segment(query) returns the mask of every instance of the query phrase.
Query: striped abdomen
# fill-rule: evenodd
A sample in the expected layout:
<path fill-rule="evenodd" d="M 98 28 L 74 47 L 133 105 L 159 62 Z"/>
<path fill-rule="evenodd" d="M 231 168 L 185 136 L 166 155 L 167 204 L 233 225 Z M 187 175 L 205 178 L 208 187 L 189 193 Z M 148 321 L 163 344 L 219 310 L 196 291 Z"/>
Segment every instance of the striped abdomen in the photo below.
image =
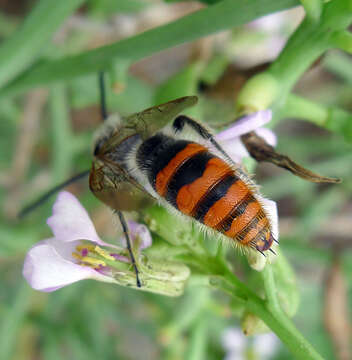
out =
<path fill-rule="evenodd" d="M 269 249 L 273 240 L 270 229 L 270 223 L 261 206 L 245 183 L 238 177 L 233 169 L 222 159 L 209 152 L 207 148 L 199 144 L 187 141 L 173 139 L 161 134 L 157 134 L 143 143 L 139 149 L 137 157 L 139 165 L 146 173 L 151 184 L 157 193 L 182 213 L 192 217 L 207 226 L 222 233 L 228 237 L 237 240 L 243 245 L 253 247 L 261 251 Z"/>

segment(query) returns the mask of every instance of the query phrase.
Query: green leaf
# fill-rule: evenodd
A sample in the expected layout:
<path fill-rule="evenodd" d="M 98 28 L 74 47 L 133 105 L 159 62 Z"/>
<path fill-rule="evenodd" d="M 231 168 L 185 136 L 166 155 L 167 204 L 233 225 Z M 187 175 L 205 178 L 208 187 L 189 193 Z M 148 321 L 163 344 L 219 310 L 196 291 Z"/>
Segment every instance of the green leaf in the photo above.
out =
<path fill-rule="evenodd" d="M 73 137 L 67 105 L 67 96 L 65 87 L 61 84 L 54 85 L 51 90 L 49 105 L 51 116 L 50 115 L 52 132 L 52 172 L 53 180 L 57 182 L 64 181 L 69 175 L 72 164 L 72 151 Z"/>
<path fill-rule="evenodd" d="M 203 66 L 202 62 L 196 62 L 182 69 L 181 71 L 170 78 L 158 88 L 155 95 L 155 99 L 154 103 L 159 104 L 187 95 L 190 96 L 197 94 L 197 87 Z M 200 118 L 200 110 L 198 106 L 195 106 L 185 111 L 186 114 L 193 117 Z"/>
<path fill-rule="evenodd" d="M 193 41 L 208 35 L 244 24 L 262 16 L 298 5 L 298 0 L 263 0 L 259 2 L 243 0 L 225 0 L 212 6 L 200 10 L 170 23 L 109 45 L 85 52 L 75 56 L 65 57 L 61 59 L 44 61 L 30 68 L 10 84 L 0 95 L 20 92 L 35 87 L 62 80 L 66 80 L 89 73 L 108 68 L 112 62 L 119 58 L 127 59 L 134 62 L 160 51 L 188 42 Z M 16 74 L 19 70 L 15 66 Z"/>
<path fill-rule="evenodd" d="M 293 317 L 297 311 L 300 299 L 294 271 L 289 263 L 280 250 L 280 254 L 272 265 L 272 267 L 276 282 L 277 296 L 279 301 L 282 308 L 289 317 Z"/>
<path fill-rule="evenodd" d="M 56 1 L 50 0 L 40 0 L 34 7 L 29 15 L 11 38 L 4 43 L 0 48 L 0 87 L 4 86 L 22 71 L 30 66 L 36 60 L 37 60 L 54 33 L 68 16 L 76 10 L 85 0 Z"/>
<path fill-rule="evenodd" d="M 133 13 L 141 11 L 145 9 L 149 5 L 146 1 L 138 0 L 117 0 L 119 1 L 113 0 L 91 0 L 87 3 L 90 9 L 93 13 L 99 13 L 110 16 L 113 13 Z"/>
<path fill-rule="evenodd" d="M 197 0 L 200 2 L 210 5 L 212 5 L 221 1 L 224 1 L 222 0 Z M 168 3 L 179 2 L 183 2 L 186 0 L 163 0 Z"/>
<path fill-rule="evenodd" d="M 327 54 L 323 60 L 323 64 L 327 69 L 335 74 L 348 83 L 352 85 L 352 61 L 350 56 L 339 51 L 335 51 Z"/>
<path fill-rule="evenodd" d="M 14 300 L 8 308 L 6 315 L 2 319 L 0 329 L 0 358 L 4 360 L 11 359 L 14 350 L 18 340 L 18 336 L 26 317 L 26 312 L 29 306 L 30 296 L 30 289 L 27 284 L 22 281 L 18 286 Z"/>
<path fill-rule="evenodd" d="M 214 85 L 219 79 L 224 72 L 230 61 L 229 60 L 224 54 L 217 54 L 212 58 L 203 70 L 201 77 L 204 82 L 208 85 Z"/>

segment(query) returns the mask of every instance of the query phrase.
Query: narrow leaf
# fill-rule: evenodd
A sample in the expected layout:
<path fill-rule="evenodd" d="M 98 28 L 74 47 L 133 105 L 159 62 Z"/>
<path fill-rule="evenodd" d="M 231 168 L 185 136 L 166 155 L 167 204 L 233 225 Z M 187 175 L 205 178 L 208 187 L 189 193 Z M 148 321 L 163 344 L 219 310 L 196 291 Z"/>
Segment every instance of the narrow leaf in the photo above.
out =
<path fill-rule="evenodd" d="M 64 57 L 62 59 L 43 61 L 27 70 L 5 89 L 0 93 L 2 95 L 24 91 L 30 88 L 62 80 L 68 80 L 74 77 L 106 69 L 117 59 L 127 59 L 135 62 L 155 53 L 187 42 L 193 41 L 208 35 L 247 23 L 259 17 L 299 5 L 298 0 L 263 0 L 259 1 L 237 0 L 224 0 L 216 4 L 205 8 L 165 25 L 154 28 L 145 32 L 109 45 L 85 52 L 75 56 Z"/>

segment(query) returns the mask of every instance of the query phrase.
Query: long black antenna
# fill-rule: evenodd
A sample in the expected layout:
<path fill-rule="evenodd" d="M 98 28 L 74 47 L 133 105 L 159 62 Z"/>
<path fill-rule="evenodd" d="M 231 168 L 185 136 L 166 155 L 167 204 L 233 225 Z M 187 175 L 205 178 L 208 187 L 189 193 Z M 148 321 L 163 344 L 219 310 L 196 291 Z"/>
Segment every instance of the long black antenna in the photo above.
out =
<path fill-rule="evenodd" d="M 41 205 L 45 202 L 53 195 L 67 186 L 89 175 L 90 170 L 86 170 L 82 172 L 75 175 L 69 179 L 51 189 L 40 197 L 40 198 L 22 209 L 18 215 L 20 219 L 24 218 L 29 213 Z"/>
<path fill-rule="evenodd" d="M 99 83 L 100 97 L 101 115 L 104 122 L 106 120 L 108 116 L 106 102 L 106 96 L 105 85 L 104 72 L 100 70 L 98 79 Z"/>

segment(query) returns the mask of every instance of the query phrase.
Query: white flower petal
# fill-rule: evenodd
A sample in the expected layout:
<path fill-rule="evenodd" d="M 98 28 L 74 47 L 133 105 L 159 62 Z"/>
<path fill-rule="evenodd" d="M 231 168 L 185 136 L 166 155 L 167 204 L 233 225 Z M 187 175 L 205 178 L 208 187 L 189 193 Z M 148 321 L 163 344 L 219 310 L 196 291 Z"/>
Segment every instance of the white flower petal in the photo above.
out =
<path fill-rule="evenodd" d="M 279 222 L 277 206 L 276 202 L 262 197 L 261 202 L 263 205 L 264 209 L 268 215 L 272 230 L 272 234 L 275 240 L 279 240 Z"/>
<path fill-rule="evenodd" d="M 97 271 L 92 268 L 79 265 L 62 257 L 56 250 L 52 243 L 53 239 L 48 239 L 38 243 L 31 248 L 27 254 L 24 262 L 23 275 L 31 287 L 37 290 L 48 292 L 56 290 L 62 287 L 77 281 L 90 278 L 108 282 L 113 282 L 114 280 L 97 272 Z M 63 246 L 66 243 L 62 242 Z"/>
<path fill-rule="evenodd" d="M 278 348 L 279 344 L 279 339 L 272 333 L 265 333 L 267 334 L 258 335 L 254 337 L 253 342 L 253 346 L 255 351 L 263 360 L 266 359 L 270 358 L 274 355 Z"/>
<path fill-rule="evenodd" d="M 224 360 L 247 360 L 245 353 L 246 352 L 232 352 L 234 351 L 227 353 L 224 358 Z"/>
<path fill-rule="evenodd" d="M 128 223 L 129 229 L 131 233 L 132 239 L 139 237 L 140 241 L 141 241 L 140 248 L 140 249 L 144 249 L 151 246 L 152 244 L 152 238 L 149 229 L 143 224 L 138 223 L 134 221 L 128 221 Z"/>
<path fill-rule="evenodd" d="M 227 129 L 220 132 L 215 137 L 217 141 L 230 140 L 240 136 L 244 134 L 255 130 L 269 122 L 272 118 L 272 114 L 271 110 L 263 110 L 248 115 L 241 118 L 236 121 L 232 126 Z"/>
<path fill-rule="evenodd" d="M 256 134 L 261 137 L 270 145 L 274 147 L 277 145 L 277 138 L 274 132 L 271 130 L 267 128 L 263 127 L 256 129 L 255 132 Z"/>
<path fill-rule="evenodd" d="M 97 234 L 93 224 L 87 212 L 76 198 L 75 196 L 68 192 L 62 190 L 58 195 L 53 207 L 53 215 L 47 219 L 47 223 L 51 228 L 56 239 L 66 242 L 85 239 L 96 243 L 100 245 L 114 247 L 116 246 L 103 242 Z"/>
<path fill-rule="evenodd" d="M 247 341 L 247 339 L 241 330 L 238 328 L 231 327 L 226 329 L 225 330 L 222 335 L 222 342 L 224 349 L 228 351 L 229 352 L 241 352 L 245 349 Z"/>
<path fill-rule="evenodd" d="M 152 244 L 152 238 L 149 229 L 143 224 L 138 223 L 132 220 L 128 220 L 128 226 L 132 244 L 138 236 L 140 243 L 140 249 L 144 249 L 151 246 Z M 127 246 L 125 237 L 123 234 L 120 239 L 120 243 L 125 247 Z"/>
<path fill-rule="evenodd" d="M 77 262 L 77 260 L 73 258 L 72 254 L 73 252 L 77 252 L 76 247 L 79 245 L 81 245 L 81 241 L 79 240 L 67 242 L 62 241 L 55 238 L 51 238 L 46 240 L 46 244 L 52 246 L 58 254 L 61 257 L 65 260 L 75 263 Z"/>
<path fill-rule="evenodd" d="M 247 150 L 239 138 L 236 139 L 234 139 L 222 141 L 220 143 L 225 152 L 226 152 L 235 163 L 241 163 L 243 158 L 245 157 L 249 157 L 250 156 Z"/>
<path fill-rule="evenodd" d="M 247 258 L 249 264 L 251 268 L 257 271 L 262 271 L 264 268 L 267 262 L 267 255 L 265 256 L 258 251 L 254 250 L 248 253 Z"/>

